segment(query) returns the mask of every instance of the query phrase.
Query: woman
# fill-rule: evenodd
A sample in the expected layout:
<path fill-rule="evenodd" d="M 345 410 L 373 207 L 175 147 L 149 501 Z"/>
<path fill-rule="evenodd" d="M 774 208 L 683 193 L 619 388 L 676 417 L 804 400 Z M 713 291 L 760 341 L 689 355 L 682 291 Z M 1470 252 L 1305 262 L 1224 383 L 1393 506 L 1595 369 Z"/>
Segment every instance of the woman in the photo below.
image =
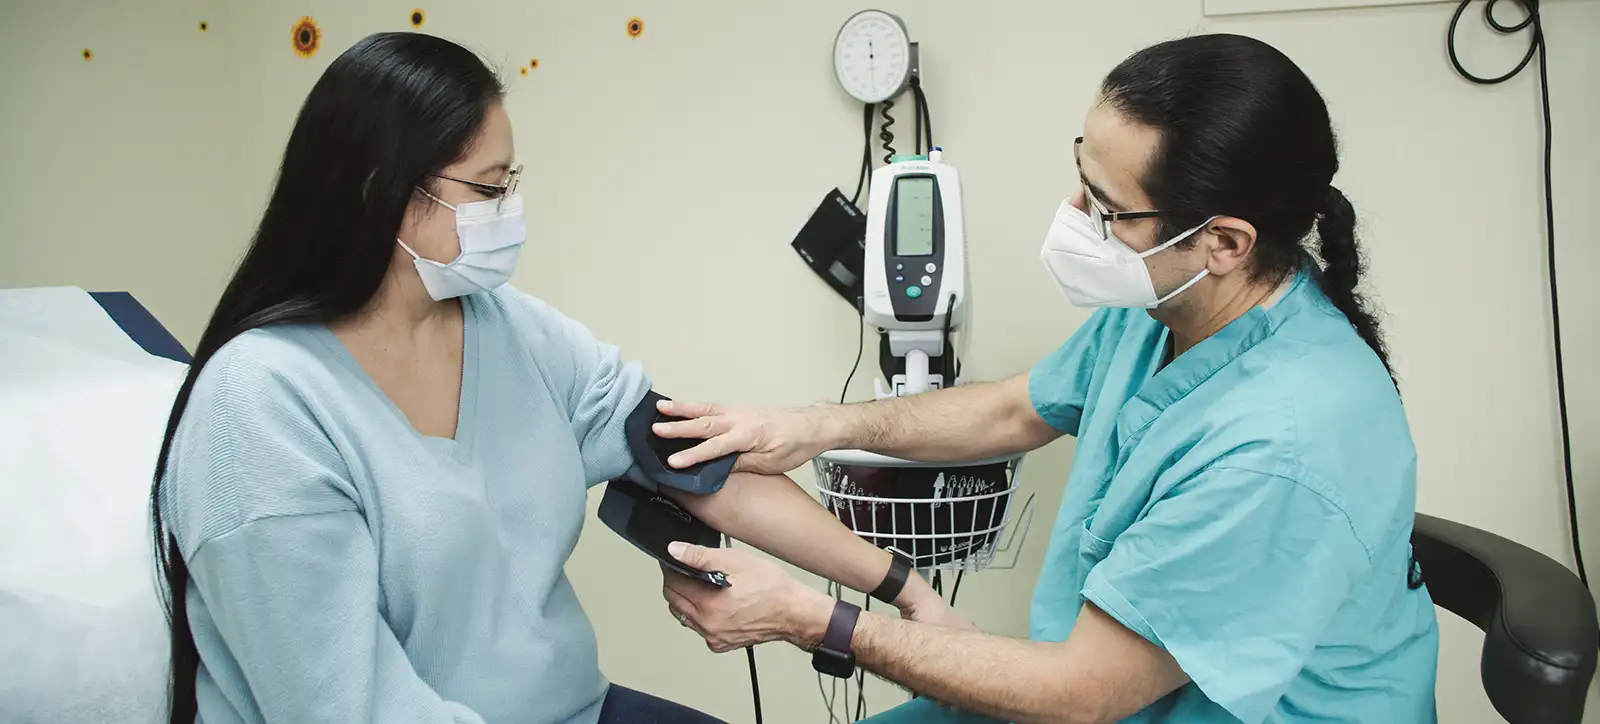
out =
<path fill-rule="evenodd" d="M 364 39 L 334 61 L 309 94 L 288 141 L 279 176 L 253 243 L 217 306 L 170 416 L 152 496 L 156 543 L 168 587 L 173 651 L 172 722 L 715 722 L 711 717 L 607 682 L 598 667 L 594 633 L 562 569 L 583 525 L 587 487 L 624 475 L 631 465 L 622 424 L 651 386 L 641 370 L 552 308 L 507 286 L 526 234 L 511 129 L 497 78 L 473 54 L 444 40 L 416 34 L 380 34 Z M 787 479 L 747 475 L 731 478 L 721 493 L 684 501 L 712 525 L 855 588 L 869 590 L 882 580 L 888 556 L 852 535 Z M 918 578 L 895 603 L 938 614 L 937 599 Z M 769 510 L 796 524 L 774 527 Z"/>
<path fill-rule="evenodd" d="M 978 715 L 1016 722 L 1431 722 L 1438 633 L 1430 597 L 1414 576 L 1409 540 L 1414 514 L 1416 455 L 1377 322 L 1357 288 L 1362 272 L 1351 204 L 1331 183 L 1339 165 L 1325 101 L 1293 61 L 1264 43 L 1235 35 L 1203 35 L 1159 44 L 1129 57 L 1108 74 L 1062 169 L 1080 180 L 1081 190 L 1057 210 L 1040 253 L 1050 277 L 1075 305 L 1101 308 L 1052 355 L 1013 379 L 864 404 L 772 412 L 673 402 L 664 411 L 700 419 L 657 426 L 662 436 L 710 438 L 669 462 L 680 465 L 739 450 L 744 470 L 785 471 L 827 448 L 858 448 L 913 459 L 968 460 L 1038 448 L 1063 435 L 1076 436 L 1075 456 L 1031 607 L 1030 642 L 928 626 L 862 613 L 852 636 L 858 663 L 928 697 L 885 714 L 883 722 L 977 721 Z M 772 638 L 814 643 L 831 604 L 791 585 L 776 567 L 734 551 L 688 549 L 685 560 L 742 576 L 745 585 L 717 593 L 674 582 L 666 599 L 711 640 L 730 648 Z M 723 610 L 768 610 L 769 620 L 733 619 Z M 945 701 L 968 716 L 930 704 Z"/>

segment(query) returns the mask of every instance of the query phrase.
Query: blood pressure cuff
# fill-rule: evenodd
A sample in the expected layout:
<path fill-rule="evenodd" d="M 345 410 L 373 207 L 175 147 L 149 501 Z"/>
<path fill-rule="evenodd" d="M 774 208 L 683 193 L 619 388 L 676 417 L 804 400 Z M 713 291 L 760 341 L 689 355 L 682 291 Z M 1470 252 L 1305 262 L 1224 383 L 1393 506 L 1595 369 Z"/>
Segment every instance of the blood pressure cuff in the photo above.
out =
<path fill-rule="evenodd" d="M 634 464 L 626 474 L 626 478 L 652 491 L 663 485 L 697 495 L 710 495 L 720 490 L 731 473 L 738 454 L 732 454 L 680 469 L 670 467 L 666 461 L 673 454 L 693 447 L 704 441 L 697 438 L 663 438 L 653 434 L 652 427 L 655 423 L 682 419 L 664 415 L 657 410 L 657 402 L 668 399 L 651 389 L 626 418 L 624 431 Z"/>
<path fill-rule="evenodd" d="M 598 513 L 600 521 L 641 551 L 658 560 L 662 565 L 675 572 L 719 586 L 727 586 L 726 577 L 720 572 L 699 570 L 688 566 L 672 557 L 667 547 L 673 542 L 684 542 L 710 548 L 720 547 L 722 535 L 701 521 L 670 499 L 625 480 L 612 480 L 607 486 Z"/>

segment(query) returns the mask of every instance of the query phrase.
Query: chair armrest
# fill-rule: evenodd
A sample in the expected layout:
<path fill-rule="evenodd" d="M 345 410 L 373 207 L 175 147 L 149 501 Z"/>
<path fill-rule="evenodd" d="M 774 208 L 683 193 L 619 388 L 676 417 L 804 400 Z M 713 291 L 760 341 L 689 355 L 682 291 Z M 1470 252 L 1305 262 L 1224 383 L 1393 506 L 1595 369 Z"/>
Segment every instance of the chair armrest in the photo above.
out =
<path fill-rule="evenodd" d="M 1461 616 L 1485 632 L 1481 671 L 1485 690 L 1498 711 L 1510 722 L 1576 722 L 1581 715 L 1600 651 L 1600 632 L 1593 597 L 1577 576 L 1557 561 L 1498 535 L 1436 517 L 1418 513 L 1411 543 L 1433 602 Z"/>

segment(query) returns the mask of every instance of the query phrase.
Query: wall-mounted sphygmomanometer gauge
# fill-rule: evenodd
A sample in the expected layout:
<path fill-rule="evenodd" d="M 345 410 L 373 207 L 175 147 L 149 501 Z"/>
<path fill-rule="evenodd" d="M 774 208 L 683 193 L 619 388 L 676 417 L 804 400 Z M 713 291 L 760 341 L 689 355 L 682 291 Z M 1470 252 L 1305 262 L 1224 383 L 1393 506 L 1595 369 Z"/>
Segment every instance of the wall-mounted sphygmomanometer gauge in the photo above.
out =
<path fill-rule="evenodd" d="M 833 62 L 837 79 L 845 91 L 861 102 L 871 104 L 880 103 L 899 95 L 909 82 L 915 62 L 915 46 L 910 40 L 904 23 L 897 16 L 878 10 L 864 10 L 850 17 L 839 30 L 835 41 Z"/>

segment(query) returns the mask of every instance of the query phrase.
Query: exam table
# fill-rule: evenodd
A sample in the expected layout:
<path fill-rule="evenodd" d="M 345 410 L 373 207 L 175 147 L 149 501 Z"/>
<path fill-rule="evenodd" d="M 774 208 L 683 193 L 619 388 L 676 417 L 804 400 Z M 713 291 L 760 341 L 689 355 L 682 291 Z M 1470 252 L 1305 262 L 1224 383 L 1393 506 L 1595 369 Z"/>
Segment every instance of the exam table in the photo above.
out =
<path fill-rule="evenodd" d="M 53 724 L 57 722 L 114 722 L 118 724 L 161 724 L 166 721 L 165 690 L 169 643 L 156 591 L 148 506 L 150 482 L 170 406 L 187 368 L 188 353 L 142 305 L 125 292 L 94 293 L 68 288 L 0 289 L 0 494 L 7 503 L 0 507 L 0 722 L 7 724 Z"/>

